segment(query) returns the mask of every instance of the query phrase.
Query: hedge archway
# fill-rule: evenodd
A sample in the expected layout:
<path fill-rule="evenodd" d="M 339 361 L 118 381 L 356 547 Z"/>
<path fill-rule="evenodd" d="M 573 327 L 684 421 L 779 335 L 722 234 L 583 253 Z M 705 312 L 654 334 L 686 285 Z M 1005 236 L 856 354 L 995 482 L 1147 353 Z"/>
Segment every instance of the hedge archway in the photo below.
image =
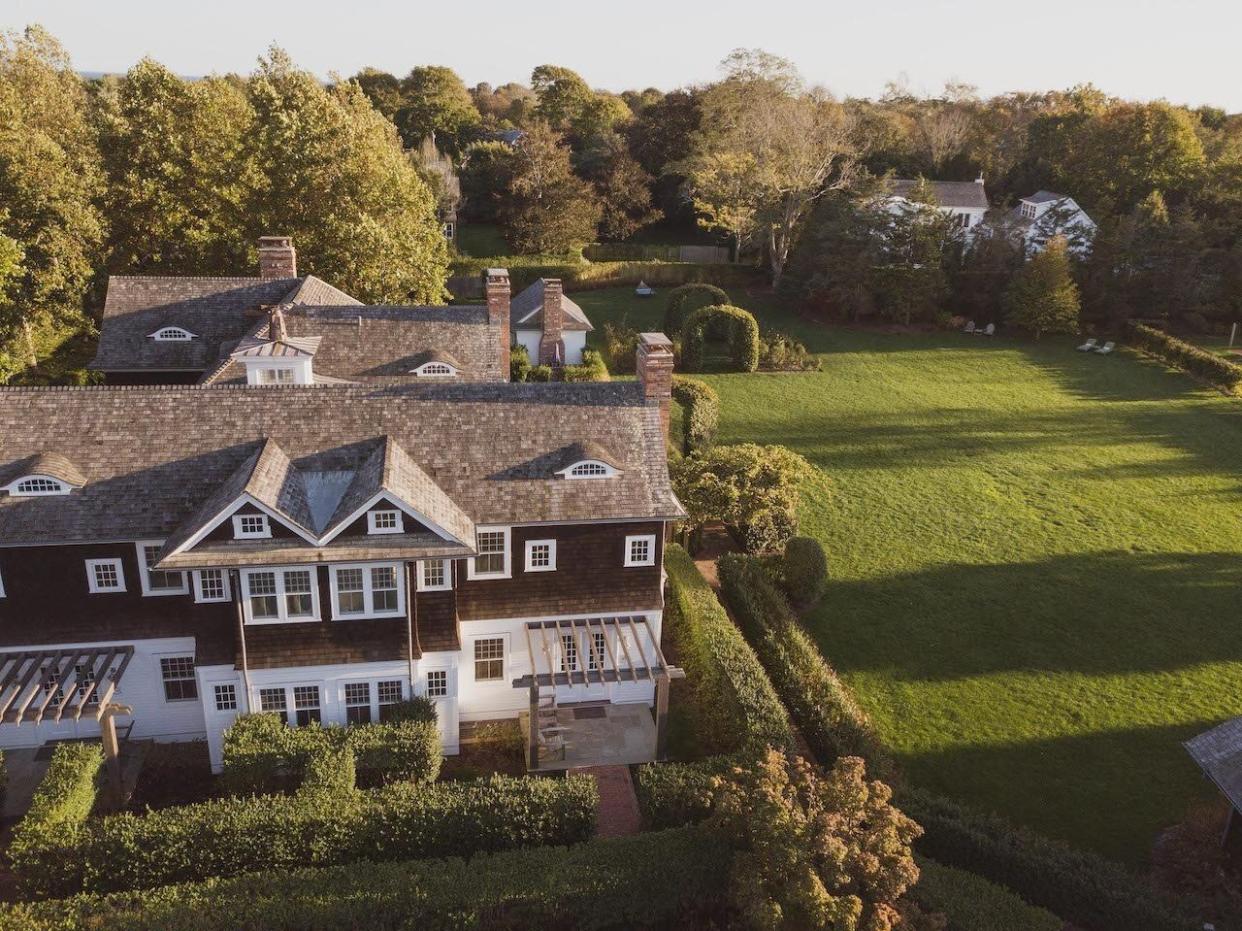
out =
<path fill-rule="evenodd" d="M 757 370 L 760 353 L 759 327 L 754 316 L 744 309 L 730 305 L 713 305 L 696 309 L 686 321 L 681 334 L 682 344 L 681 348 L 683 369 L 687 371 L 702 371 L 705 357 L 705 345 L 709 337 L 722 336 L 728 341 L 734 371 L 751 372 Z"/>
<path fill-rule="evenodd" d="M 678 286 L 671 291 L 667 301 L 663 332 L 670 334 L 680 333 L 690 315 L 696 310 L 702 307 L 717 305 L 729 305 L 730 299 L 726 292 L 716 285 L 699 282 L 693 282 Z"/>

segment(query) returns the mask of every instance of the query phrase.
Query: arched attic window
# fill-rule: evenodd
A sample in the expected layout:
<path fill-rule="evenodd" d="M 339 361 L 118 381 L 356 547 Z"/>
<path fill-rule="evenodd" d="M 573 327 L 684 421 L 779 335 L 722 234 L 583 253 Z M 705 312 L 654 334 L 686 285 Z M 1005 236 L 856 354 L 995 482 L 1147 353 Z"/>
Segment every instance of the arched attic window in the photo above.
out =
<path fill-rule="evenodd" d="M 71 485 L 49 476 L 33 475 L 20 478 L 9 484 L 8 489 L 10 495 L 14 497 L 26 496 L 66 495 L 70 493 Z"/>
<path fill-rule="evenodd" d="M 149 336 L 158 342 L 189 341 L 197 337 L 194 334 L 183 328 L 175 326 L 169 326 L 160 328 Z"/>
<path fill-rule="evenodd" d="M 421 377 L 454 377 L 457 373 L 457 369 L 447 363 L 439 362 L 428 362 L 414 369 L 413 373 Z"/>
<path fill-rule="evenodd" d="M 618 470 L 606 463 L 596 460 L 584 460 L 573 464 L 560 472 L 566 479 L 592 479 L 613 477 L 618 474 Z"/>

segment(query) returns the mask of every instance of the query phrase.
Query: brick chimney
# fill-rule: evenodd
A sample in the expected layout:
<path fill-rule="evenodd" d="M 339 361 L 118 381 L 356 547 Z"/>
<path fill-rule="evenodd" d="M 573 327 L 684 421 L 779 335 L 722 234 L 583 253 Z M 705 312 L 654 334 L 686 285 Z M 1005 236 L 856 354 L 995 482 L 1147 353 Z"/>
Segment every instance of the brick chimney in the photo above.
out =
<path fill-rule="evenodd" d="M 664 333 L 640 333 L 636 357 L 636 370 L 643 392 L 644 399 L 648 405 L 658 404 L 663 432 L 666 442 L 669 435 L 671 392 L 674 359 L 672 343 Z"/>
<path fill-rule="evenodd" d="M 286 340 L 287 336 L 287 332 L 285 318 L 283 310 L 283 305 L 275 305 L 269 312 L 269 317 L 268 340 L 275 342 L 282 342 Z"/>
<path fill-rule="evenodd" d="M 563 338 L 563 287 L 560 279 L 546 279 L 544 283 L 543 298 L 543 314 L 542 333 L 540 341 L 538 363 L 543 364 L 563 364 L 565 360 L 565 348 Z"/>
<path fill-rule="evenodd" d="M 259 261 L 260 277 L 266 279 L 297 278 L 296 261 L 296 253 L 290 236 L 261 236 L 259 240 Z"/>
<path fill-rule="evenodd" d="M 500 326 L 499 344 L 498 348 L 502 377 L 507 381 L 509 370 L 510 329 L 510 306 L 511 290 L 508 269 L 491 268 L 484 271 L 483 276 L 488 319 L 489 325 Z"/>

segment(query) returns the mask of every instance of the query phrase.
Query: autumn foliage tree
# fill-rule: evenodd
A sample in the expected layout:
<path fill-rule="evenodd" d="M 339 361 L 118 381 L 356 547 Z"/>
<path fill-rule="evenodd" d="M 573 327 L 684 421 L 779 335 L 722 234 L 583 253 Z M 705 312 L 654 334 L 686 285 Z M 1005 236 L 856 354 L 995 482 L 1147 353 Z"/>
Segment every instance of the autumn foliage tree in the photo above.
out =
<path fill-rule="evenodd" d="M 1005 295 L 1006 319 L 1008 323 L 1032 331 L 1037 339 L 1044 333 L 1075 333 L 1079 327 L 1080 302 L 1079 291 L 1072 277 L 1068 250 L 1064 239 L 1057 238 L 1050 241 L 1045 249 L 1032 257 L 1015 275 Z"/>
<path fill-rule="evenodd" d="M 561 143 L 559 136 L 547 126 L 539 125 L 526 132 L 518 145 L 510 182 L 511 195 L 501 204 L 498 216 L 509 244 L 523 253 L 562 254 L 577 250 L 594 239 L 602 211 L 591 185 L 573 173 L 569 149 Z"/>

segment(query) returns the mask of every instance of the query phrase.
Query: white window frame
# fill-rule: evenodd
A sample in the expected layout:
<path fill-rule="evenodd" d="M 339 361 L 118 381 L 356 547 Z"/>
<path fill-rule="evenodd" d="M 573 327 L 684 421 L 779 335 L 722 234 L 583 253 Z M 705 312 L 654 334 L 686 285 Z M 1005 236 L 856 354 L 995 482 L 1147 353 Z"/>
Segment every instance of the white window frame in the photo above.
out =
<path fill-rule="evenodd" d="M 524 565 L 526 573 L 557 571 L 557 541 L 553 539 L 540 539 L 525 541 L 525 554 Z M 533 566 L 533 551 L 536 546 L 547 546 L 549 550 L 549 564 L 545 566 Z"/>
<path fill-rule="evenodd" d="M 163 700 L 168 704 L 176 704 L 200 701 L 201 697 L 197 675 L 197 662 L 195 654 L 177 653 L 170 653 L 155 656 Z M 191 667 L 189 676 L 179 676 L 170 679 L 165 674 L 164 660 L 172 661 L 181 660 L 189 660 Z M 169 698 L 167 686 L 170 682 L 185 683 L 193 683 L 194 695 L 175 698 Z M 214 688 L 212 694 L 214 700 Z"/>
<path fill-rule="evenodd" d="M 468 658 L 472 676 L 474 682 L 481 685 L 506 685 L 509 665 L 509 639 L 507 635 L 500 634 L 475 637 L 471 642 Z M 477 676 L 477 645 L 484 641 L 500 641 L 502 645 L 500 658 L 501 670 L 499 677 L 482 679 Z M 484 661 L 491 661 L 496 658 L 490 658 Z"/>
<path fill-rule="evenodd" d="M 85 559 L 89 594 L 123 593 L 127 590 L 124 576 L 123 561 L 119 558 Z M 115 569 L 118 583 L 116 587 L 102 588 L 98 585 L 95 568 L 111 564 Z"/>
<path fill-rule="evenodd" d="M 145 547 L 162 547 L 164 542 L 159 540 L 146 540 L 135 543 L 136 549 L 141 591 L 143 596 L 152 597 L 188 594 L 190 590 L 187 572 L 180 572 L 181 584 L 178 588 L 156 589 L 151 588 L 150 581 L 150 570 L 146 562 Z"/>
<path fill-rule="evenodd" d="M 402 510 L 393 508 L 368 511 L 367 518 L 369 534 L 399 534 L 404 532 L 403 520 L 404 516 Z M 378 515 L 395 515 L 395 525 L 391 527 L 378 527 L 377 522 Z"/>
<path fill-rule="evenodd" d="M 4 487 L 11 497 L 32 497 L 65 495 L 69 494 L 73 487 L 62 480 L 43 474 L 31 474 L 19 477 Z M 36 490 L 21 490 L 21 485 L 33 481 L 45 482 L 55 485 L 55 488 L 51 488 Z"/>
<path fill-rule="evenodd" d="M 217 713 L 224 714 L 235 713 L 240 710 L 237 684 L 232 682 L 212 683 L 212 706 Z M 221 689 L 232 696 L 228 700 L 232 702 L 232 708 L 220 708 Z"/>
<path fill-rule="evenodd" d="M 559 472 L 565 479 L 576 480 L 586 480 L 610 478 L 620 474 L 620 470 L 600 460 L 592 459 L 577 461 Z M 596 474 L 575 474 L 585 468 L 589 468 Z"/>
<path fill-rule="evenodd" d="M 293 566 L 256 567 L 241 570 L 242 599 L 245 623 L 253 625 L 297 623 L 313 623 L 321 621 L 321 614 L 317 566 Z M 250 579 L 254 573 L 275 573 L 277 606 L 278 616 L 274 618 L 254 618 L 252 613 Z M 312 614 L 307 617 L 288 617 L 287 593 L 285 587 L 285 572 L 309 571 L 311 584 Z"/>
<path fill-rule="evenodd" d="M 499 572 L 477 572 L 475 556 L 467 560 L 467 576 L 469 580 L 506 579 L 512 576 L 512 532 L 509 526 L 476 526 L 476 549 L 478 540 L 478 534 L 485 533 L 502 533 L 504 538 L 503 571 Z"/>
<path fill-rule="evenodd" d="M 624 567 L 650 567 L 656 565 L 656 556 L 657 550 L 655 534 L 643 534 L 641 535 L 627 535 L 625 538 Z M 648 548 L 648 559 L 641 561 L 633 559 L 633 544 L 646 541 Z"/>
<path fill-rule="evenodd" d="M 193 580 L 194 602 L 199 603 L 214 603 L 230 601 L 232 596 L 230 574 L 228 570 L 219 569 L 217 570 L 197 570 L 193 572 Z M 202 574 L 209 571 L 221 573 L 223 584 L 223 597 L 207 597 L 203 595 Z"/>
<path fill-rule="evenodd" d="M 419 377 L 434 378 L 453 378 L 459 374 L 459 369 L 445 362 L 429 361 L 411 370 L 412 373 Z"/>
<path fill-rule="evenodd" d="M 346 620 L 401 617 L 405 615 L 405 594 L 403 580 L 402 563 L 379 562 L 377 563 L 355 563 L 333 564 L 329 568 L 333 620 Z M 343 613 L 340 608 L 338 584 L 338 572 L 353 569 L 362 570 L 362 589 L 364 608 L 362 612 Z M 390 611 L 377 612 L 373 610 L 373 594 L 372 569 L 388 568 L 393 570 L 395 576 L 397 597 L 397 607 Z"/>
<path fill-rule="evenodd" d="M 183 342 L 195 339 L 196 335 L 182 327 L 170 325 L 161 327 L 156 331 L 148 335 L 157 342 Z"/>
<path fill-rule="evenodd" d="M 418 591 L 447 591 L 452 589 L 452 560 L 445 558 L 418 561 L 416 569 L 416 583 Z M 444 582 L 440 584 L 429 584 L 425 573 L 429 563 L 442 563 L 444 568 Z"/>
<path fill-rule="evenodd" d="M 435 700 L 443 700 L 451 697 L 451 678 L 449 669 L 446 667 L 439 667 L 426 670 L 424 674 L 424 693 L 425 697 Z M 444 679 L 444 693 L 440 695 L 432 694 L 431 687 L 431 677 L 433 674 L 438 675 L 442 675 Z"/>
<path fill-rule="evenodd" d="M 269 515 L 263 513 L 232 514 L 232 521 L 235 539 L 268 539 L 272 537 L 271 522 Z M 263 523 L 263 530 L 259 532 L 248 532 L 243 529 L 243 521 L 247 519 L 260 519 Z"/>

